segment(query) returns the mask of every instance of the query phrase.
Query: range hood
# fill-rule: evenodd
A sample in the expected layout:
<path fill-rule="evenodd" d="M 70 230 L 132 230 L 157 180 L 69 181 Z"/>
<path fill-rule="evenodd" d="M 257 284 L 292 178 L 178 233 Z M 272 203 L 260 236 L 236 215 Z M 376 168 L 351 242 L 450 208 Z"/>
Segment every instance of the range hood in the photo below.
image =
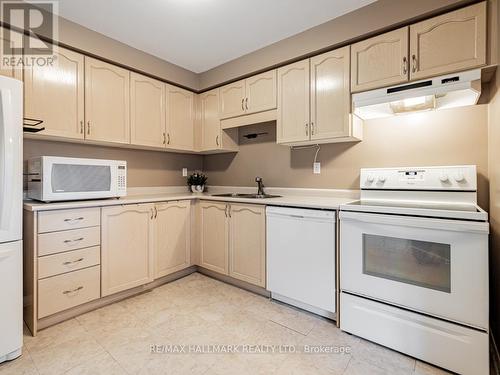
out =
<path fill-rule="evenodd" d="M 481 94 L 481 69 L 445 75 L 433 78 L 395 86 L 358 93 L 352 95 L 354 114 L 363 119 L 371 119 L 391 116 L 418 111 L 445 109 L 476 104 Z"/>

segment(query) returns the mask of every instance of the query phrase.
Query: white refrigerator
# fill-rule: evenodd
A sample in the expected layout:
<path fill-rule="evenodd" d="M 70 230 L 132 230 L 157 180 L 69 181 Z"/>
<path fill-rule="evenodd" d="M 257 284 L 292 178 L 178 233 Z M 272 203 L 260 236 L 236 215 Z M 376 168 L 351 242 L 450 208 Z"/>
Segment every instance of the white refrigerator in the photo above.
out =
<path fill-rule="evenodd" d="M 22 182 L 22 139 L 23 87 L 21 81 L 14 79 L 0 76 L 0 363 L 20 356 L 22 351 L 23 327 L 23 294 L 22 275 L 23 271 L 22 262 Z"/>

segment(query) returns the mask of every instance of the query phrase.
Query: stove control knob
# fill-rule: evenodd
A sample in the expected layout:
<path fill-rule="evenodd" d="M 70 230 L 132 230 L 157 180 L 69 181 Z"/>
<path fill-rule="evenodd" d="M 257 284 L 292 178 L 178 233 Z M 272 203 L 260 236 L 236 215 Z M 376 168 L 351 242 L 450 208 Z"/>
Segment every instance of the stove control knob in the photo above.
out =
<path fill-rule="evenodd" d="M 379 176 L 378 179 L 379 182 L 384 183 L 386 181 L 386 177 L 384 176 Z"/>
<path fill-rule="evenodd" d="M 367 181 L 368 183 L 372 183 L 374 180 L 374 176 L 370 174 L 370 175 L 367 176 Z"/>
<path fill-rule="evenodd" d="M 442 173 L 439 178 L 441 182 L 444 182 L 442 183 L 449 181 L 449 178 L 447 174 L 443 173 Z"/>
<path fill-rule="evenodd" d="M 456 177 L 454 177 L 457 182 L 464 182 L 465 178 L 464 174 L 462 172 L 458 172 L 455 176 Z"/>

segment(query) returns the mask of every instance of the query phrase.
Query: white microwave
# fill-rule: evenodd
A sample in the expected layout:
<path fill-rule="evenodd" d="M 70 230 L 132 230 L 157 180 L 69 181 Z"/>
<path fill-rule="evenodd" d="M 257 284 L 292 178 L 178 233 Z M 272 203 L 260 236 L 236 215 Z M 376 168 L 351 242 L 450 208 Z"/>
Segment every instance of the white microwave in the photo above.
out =
<path fill-rule="evenodd" d="M 45 156 L 28 159 L 28 198 L 46 202 L 57 201 L 94 199 L 126 196 L 126 161 L 93 159 Z"/>

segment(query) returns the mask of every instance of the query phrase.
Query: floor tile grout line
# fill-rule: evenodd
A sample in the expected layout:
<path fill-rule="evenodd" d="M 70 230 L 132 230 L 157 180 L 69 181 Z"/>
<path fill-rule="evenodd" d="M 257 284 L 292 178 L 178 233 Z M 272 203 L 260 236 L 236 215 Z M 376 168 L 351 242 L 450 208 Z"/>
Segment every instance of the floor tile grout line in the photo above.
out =
<path fill-rule="evenodd" d="M 309 334 L 312 329 L 306 334 L 303 333 L 287 326 L 281 323 L 275 321 L 271 319 L 269 319 L 269 321 L 276 324 L 289 330 L 297 333 L 305 337 Z"/>

